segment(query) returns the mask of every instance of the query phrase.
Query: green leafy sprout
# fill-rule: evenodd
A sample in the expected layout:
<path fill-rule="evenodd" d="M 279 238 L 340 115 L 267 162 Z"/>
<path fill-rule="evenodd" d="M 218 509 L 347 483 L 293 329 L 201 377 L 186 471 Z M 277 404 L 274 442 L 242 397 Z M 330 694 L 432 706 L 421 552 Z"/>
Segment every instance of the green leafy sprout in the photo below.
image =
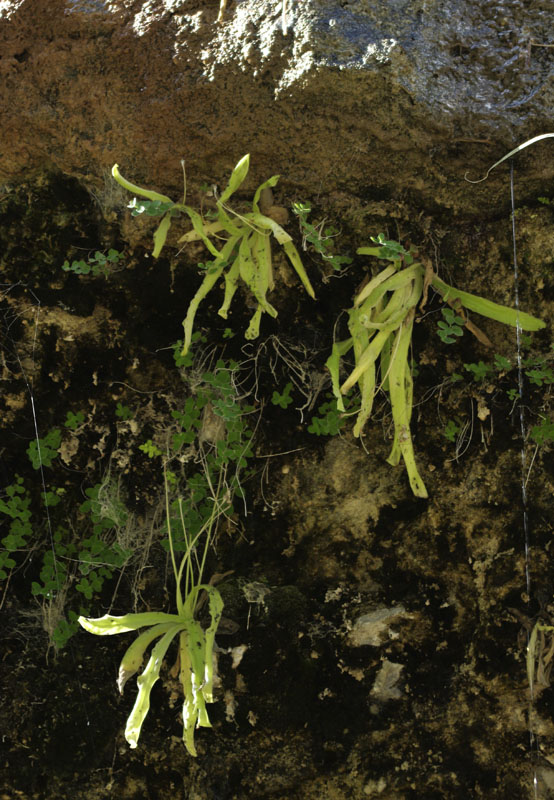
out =
<path fill-rule="evenodd" d="M 27 450 L 27 454 L 34 469 L 40 469 L 41 466 L 51 466 L 53 460 L 57 457 L 61 441 L 61 432 L 59 428 L 54 428 L 42 439 L 36 439 L 31 442 Z"/>
<path fill-rule="evenodd" d="M 119 401 L 116 406 L 115 415 L 123 421 L 127 421 L 133 418 L 133 412 L 128 406 L 124 405 Z"/>
<path fill-rule="evenodd" d="M 346 423 L 345 415 L 338 409 L 338 400 L 330 395 L 331 399 L 320 405 L 317 410 L 317 414 L 312 417 L 308 430 L 312 434 L 320 436 L 324 435 L 329 436 L 337 435 Z"/>
<path fill-rule="evenodd" d="M 290 397 L 290 392 L 292 388 L 292 383 L 288 382 L 284 388 L 282 394 L 275 390 L 273 393 L 271 400 L 272 404 L 280 406 L 282 409 L 286 409 L 293 401 L 293 397 Z"/>
<path fill-rule="evenodd" d="M 308 221 L 308 217 L 312 210 L 310 203 L 301 203 L 299 202 L 292 205 L 293 213 L 297 215 L 304 242 L 304 249 L 306 249 L 306 243 L 311 244 L 319 255 L 332 266 L 335 271 L 340 271 L 343 267 L 352 263 L 352 258 L 345 256 L 341 256 L 334 253 L 332 243 L 334 238 L 338 233 L 336 229 L 330 226 L 324 227 L 324 223 L 320 223 L 317 227 Z"/>
<path fill-rule="evenodd" d="M 139 450 L 145 453 L 151 459 L 162 455 L 162 452 L 159 447 L 153 443 L 151 439 L 149 439 L 145 442 L 139 446 Z"/>
<path fill-rule="evenodd" d="M 473 378 L 475 382 L 479 382 L 485 380 L 492 372 L 492 367 L 481 360 L 477 363 L 464 363 L 464 369 L 472 374 Z"/>
<path fill-rule="evenodd" d="M 205 219 L 186 203 L 186 179 L 182 203 L 173 203 L 169 197 L 133 184 L 121 176 L 117 163 L 112 169 L 113 178 L 124 188 L 150 202 L 136 201 L 132 209 L 138 213 L 152 213 L 152 203 L 156 203 L 155 213 L 165 212 L 154 234 L 153 257 L 157 258 L 163 249 L 173 218 L 180 212 L 186 213 L 192 224 L 192 230 L 180 237 L 179 243 L 202 241 L 213 257 L 204 267 L 206 273 L 200 286 L 190 303 L 183 323 L 184 331 L 183 356 L 190 347 L 195 316 L 200 304 L 223 274 L 225 282 L 224 300 L 217 314 L 226 319 L 240 279 L 245 283 L 258 304 L 244 337 L 251 340 L 258 337 L 261 317 L 264 312 L 276 318 L 277 312 L 267 299 L 267 295 L 274 287 L 270 235 L 274 236 L 285 252 L 308 294 L 314 299 L 315 294 L 292 238 L 276 221 L 261 212 L 261 194 L 278 184 L 279 176 L 273 176 L 259 186 L 252 201 L 252 211 L 242 214 L 231 209 L 228 205 L 229 200 L 242 184 L 248 174 L 250 157 L 247 153 L 235 166 L 225 189 L 216 201 L 217 210 L 213 220 Z M 212 240 L 213 236 L 221 244 L 219 250 Z"/>
<path fill-rule="evenodd" d="M 89 257 L 87 261 L 81 260 L 74 260 L 70 263 L 67 259 L 63 264 L 61 268 L 65 271 L 70 271 L 78 275 L 87 275 L 91 274 L 94 278 L 100 275 L 108 276 L 113 269 L 114 265 L 117 265 L 123 257 L 123 253 L 111 248 L 107 255 L 97 250 L 94 255 Z"/>
<path fill-rule="evenodd" d="M 451 419 L 447 423 L 443 431 L 443 436 L 451 442 L 455 442 L 458 435 L 461 429 L 459 425 L 455 421 Z"/>
<path fill-rule="evenodd" d="M 69 411 L 66 416 L 66 419 L 64 423 L 65 427 L 69 428 L 70 430 L 75 431 L 84 423 L 85 417 L 84 412 L 78 412 L 76 413 Z"/>
<path fill-rule="evenodd" d="M 531 428 L 530 435 L 531 439 L 539 446 L 549 445 L 554 443 L 554 421 L 547 418 L 543 417 L 538 425 L 536 425 Z"/>
<path fill-rule="evenodd" d="M 443 308 L 441 310 L 444 320 L 437 323 L 437 333 L 438 335 L 444 343 L 450 344 L 455 342 L 457 337 L 461 337 L 463 334 L 463 326 L 465 323 L 464 319 L 458 316 L 454 310 L 450 308 Z"/>
<path fill-rule="evenodd" d="M 177 614 L 157 612 L 132 613 L 121 616 L 106 615 L 97 619 L 80 616 L 78 621 L 85 630 L 96 635 L 111 635 L 146 628 L 126 651 L 121 661 L 117 683 L 121 694 L 128 679 L 138 672 L 142 664 L 146 650 L 156 639 L 146 666 L 137 680 L 138 692 L 135 703 L 126 723 L 125 737 L 131 748 L 137 747 L 142 726 L 150 706 L 150 693 L 159 676 L 163 660 L 172 641 L 179 636 L 179 679 L 184 693 L 183 714 L 183 740 L 188 751 L 193 756 L 197 755 L 194 739 L 195 727 L 211 727 L 205 704 L 213 702 L 213 650 L 215 635 L 221 617 L 223 603 L 220 593 L 214 586 L 203 582 L 203 574 L 208 551 L 213 535 L 216 521 L 221 512 L 218 493 L 214 497 L 211 515 L 196 535 L 189 535 L 186 529 L 180 500 L 180 521 L 186 548 L 178 568 L 173 543 L 168 483 L 166 477 L 166 513 L 171 559 L 176 585 L 176 598 Z M 203 597 L 208 599 L 210 623 L 205 630 L 195 617 Z M 197 554 L 203 537 L 204 543 L 201 555 Z M 184 578 L 184 595 L 181 588 Z"/>
<path fill-rule="evenodd" d="M 397 242 L 386 240 L 384 233 L 373 239 L 375 246 L 359 248 L 357 252 L 393 262 L 368 282 L 359 292 L 349 313 L 348 326 L 351 335 L 349 339 L 335 343 L 326 364 L 330 372 L 338 409 L 344 411 L 343 397 L 357 383 L 361 394 L 361 405 L 354 428 L 354 435 L 358 437 L 371 414 L 376 391 L 381 388 L 390 395 L 394 428 L 394 437 L 388 463 L 396 467 L 402 457 L 405 463 L 411 488 L 415 496 L 425 498 L 429 495 L 417 468 L 410 429 L 413 397 L 413 382 L 410 361 L 410 348 L 416 307 L 425 298 L 428 286 L 432 286 L 446 302 L 458 309 L 462 307 L 494 320 L 530 331 L 535 331 L 544 327 L 545 323 L 529 314 L 499 305 L 491 301 L 454 288 L 437 277 L 429 263 L 415 262 L 415 250 L 407 250 Z M 355 367 L 345 381 L 340 382 L 340 361 L 352 348 L 354 352 Z M 376 362 L 380 359 L 380 383 L 378 387 Z"/>
<path fill-rule="evenodd" d="M 5 499 L 0 498 L 0 513 L 10 518 L 9 533 L 1 539 L 2 548 L 0 550 L 0 580 L 5 580 L 8 576 L 7 570 L 13 569 L 16 565 L 16 561 L 13 557 L 18 551 L 28 546 L 32 538 L 33 532 L 30 507 L 31 501 L 29 493 L 25 488 L 21 477 L 16 475 L 13 483 L 5 489 Z"/>

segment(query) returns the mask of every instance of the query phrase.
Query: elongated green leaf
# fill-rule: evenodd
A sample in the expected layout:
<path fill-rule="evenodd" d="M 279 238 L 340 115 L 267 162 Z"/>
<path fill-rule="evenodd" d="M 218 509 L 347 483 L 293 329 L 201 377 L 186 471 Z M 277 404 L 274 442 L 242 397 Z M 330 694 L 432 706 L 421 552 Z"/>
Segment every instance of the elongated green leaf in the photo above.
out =
<path fill-rule="evenodd" d="M 365 255 L 369 255 L 379 257 L 382 246 L 372 247 L 366 246 L 364 247 L 360 247 L 356 249 L 357 254 Z"/>
<path fill-rule="evenodd" d="M 231 196 L 240 186 L 243 182 L 248 172 L 250 155 L 247 154 L 241 158 L 233 170 L 227 186 L 219 199 L 219 204 L 225 204 Z"/>
<path fill-rule="evenodd" d="M 274 175 L 266 181 L 260 185 L 257 189 L 253 199 L 253 209 L 256 213 L 260 213 L 259 202 L 262 191 L 267 188 L 271 188 L 275 186 L 278 182 L 280 175 Z"/>
<path fill-rule="evenodd" d="M 395 266 L 389 266 L 383 270 L 376 276 L 369 281 L 362 289 L 356 297 L 354 301 L 354 307 L 360 306 L 371 294 L 378 286 L 390 277 L 397 271 Z M 357 252 L 361 250 L 368 250 L 379 249 L 377 248 L 360 248 Z"/>
<path fill-rule="evenodd" d="M 333 393 L 337 401 L 337 409 L 342 412 L 346 411 L 340 389 L 340 379 L 339 375 L 340 365 L 340 358 L 346 354 L 350 350 L 353 345 L 353 338 L 339 342 L 335 341 L 333 344 L 332 352 L 325 364 L 330 373 Z"/>
<path fill-rule="evenodd" d="M 86 618 L 81 615 L 78 619 L 79 624 L 90 633 L 98 635 L 110 635 L 128 632 L 143 627 L 154 625 L 161 623 L 168 623 L 179 624 L 181 618 L 176 615 L 159 612 L 146 612 L 135 614 L 131 613 L 123 616 L 116 616 L 106 615 L 100 618 Z"/>
<path fill-rule="evenodd" d="M 298 275 L 304 287 L 309 295 L 315 300 L 315 293 L 304 267 L 299 254 L 295 246 L 292 242 L 284 242 L 283 248 L 291 263 Z"/>
<path fill-rule="evenodd" d="M 354 369 L 348 378 L 341 387 L 342 394 L 346 394 L 359 379 L 361 375 L 378 357 L 386 341 L 390 334 L 392 329 L 384 329 L 375 335 L 366 349 L 359 358 Z"/>
<path fill-rule="evenodd" d="M 207 235 L 206 226 L 200 214 L 187 205 L 184 209 L 191 221 L 195 232 L 197 236 L 205 245 L 212 254 L 217 257 L 220 255 L 220 252 L 210 240 Z M 220 227 L 216 229 L 221 231 L 221 223 L 217 222 Z M 210 228 L 210 234 L 214 230 Z M 181 240 L 185 240 L 184 236 Z M 189 234 L 185 234 L 186 237 Z"/>
<path fill-rule="evenodd" d="M 408 357 L 413 325 L 414 311 L 412 310 L 409 316 L 399 329 L 397 335 L 398 341 L 393 344 L 389 368 L 389 388 L 395 432 L 396 445 L 400 448 L 407 470 L 411 489 L 415 496 L 423 498 L 429 497 L 426 488 L 417 468 L 410 430 L 411 404 L 407 402 L 410 396 L 409 382 L 411 378 L 409 371 Z"/>
<path fill-rule="evenodd" d="M 148 662 L 142 674 L 138 677 L 137 682 L 139 689 L 134 706 L 127 720 L 125 731 L 125 737 L 131 748 L 136 748 L 140 736 L 141 728 L 150 706 L 150 696 L 151 690 L 158 678 L 162 663 L 171 642 L 183 627 L 182 621 L 179 625 L 172 626 L 153 649 Z"/>
<path fill-rule="evenodd" d="M 244 334 L 246 339 L 249 341 L 253 340 L 259 337 L 261 320 L 263 312 L 262 306 L 258 302 L 256 310 L 253 315 L 251 319 L 248 327 Z"/>
<path fill-rule="evenodd" d="M 358 383 L 360 388 L 361 402 L 361 407 L 356 418 L 356 422 L 353 429 L 353 435 L 358 438 L 371 413 L 376 391 L 376 373 L 375 362 L 372 362 L 359 378 Z"/>
<path fill-rule="evenodd" d="M 179 677 L 181 685 L 183 689 L 184 698 L 182 711 L 183 719 L 183 741 L 187 750 L 191 756 L 196 757 L 197 753 L 194 740 L 194 732 L 198 718 L 198 710 L 193 691 L 192 667 L 188 643 L 188 634 L 183 631 L 180 635 L 179 655 L 180 653 L 180 670 Z"/>
<path fill-rule="evenodd" d="M 200 303 L 206 296 L 216 283 L 224 269 L 224 263 L 217 267 L 212 269 L 205 277 L 201 285 L 190 302 L 183 324 L 184 332 L 184 342 L 181 355 L 185 356 L 189 349 L 192 338 L 194 319 Z"/>
<path fill-rule="evenodd" d="M 182 351 L 182 355 L 186 355 L 190 346 L 192 336 L 194 320 L 199 304 L 205 297 L 213 287 L 219 278 L 238 241 L 238 237 L 233 237 L 227 241 L 199 288 L 190 302 L 185 319 L 183 320 L 184 336 L 184 342 Z"/>
<path fill-rule="evenodd" d="M 199 214 L 195 213 L 200 222 L 200 227 L 202 231 L 200 234 L 194 227 L 178 239 L 178 243 L 187 243 L 200 240 L 205 242 L 205 237 L 215 234 L 224 229 L 219 219 L 211 222 L 203 222 Z M 186 212 L 189 213 L 187 206 Z"/>
<path fill-rule="evenodd" d="M 389 392 L 389 369 L 391 353 L 391 349 L 392 341 L 391 343 L 392 335 L 386 342 L 382 349 L 380 359 L 380 367 L 381 373 L 380 375 L 381 387 L 385 392 Z"/>
<path fill-rule="evenodd" d="M 362 301 L 364 310 L 368 307 L 370 308 L 374 307 L 386 292 L 392 291 L 410 285 L 411 283 L 418 274 L 423 275 L 423 267 L 418 263 L 399 271 L 394 270 L 394 274 L 388 277 L 373 289 L 369 295 L 365 295 L 365 290 L 361 290 L 366 299 Z M 390 267 L 382 272 L 387 272 Z"/>
<path fill-rule="evenodd" d="M 153 257 L 158 258 L 165 243 L 171 224 L 171 216 L 168 212 L 162 219 L 154 234 L 153 238 L 154 242 Z"/>
<path fill-rule="evenodd" d="M 463 306 L 481 315 L 514 327 L 520 326 L 521 330 L 536 331 L 545 327 L 546 323 L 539 319 L 524 312 L 508 307 L 500 305 L 481 297 L 454 288 L 435 276 L 432 281 L 432 286 L 442 295 L 445 300 L 459 299 Z"/>
<path fill-rule="evenodd" d="M 367 319 L 365 304 L 360 308 L 361 324 L 367 329 L 381 329 L 386 325 L 390 323 L 392 319 L 399 310 L 405 309 L 405 305 L 410 297 L 413 286 L 407 285 L 393 291 L 387 303 L 383 307 L 375 306 L 371 318 Z"/>
<path fill-rule="evenodd" d="M 284 245 L 286 243 L 292 242 L 292 237 L 273 219 L 264 215 L 259 212 L 253 212 L 245 215 L 245 218 L 258 228 L 271 231 L 280 245 Z"/>
<path fill-rule="evenodd" d="M 112 176 L 121 186 L 130 192 L 147 198 L 151 200 L 158 200 L 162 202 L 172 202 L 170 198 L 164 195 L 154 191 L 145 189 L 137 185 L 130 182 L 121 175 L 117 164 L 114 164 L 112 168 Z"/>
<path fill-rule="evenodd" d="M 255 212 L 245 215 L 245 219 L 251 221 L 255 226 L 264 230 L 270 230 L 283 248 L 293 267 L 299 276 L 304 287 L 310 296 L 315 299 L 315 293 L 307 275 L 300 256 L 292 241 L 291 236 L 277 223 L 272 219 L 260 213 Z"/>
<path fill-rule="evenodd" d="M 365 370 L 360 373 L 358 380 L 361 398 L 361 407 L 357 417 L 353 432 L 355 437 L 359 437 L 363 427 L 371 412 L 376 391 L 376 374 L 375 361 L 369 363 Z M 348 325 L 353 339 L 355 361 L 357 365 L 369 346 L 370 340 L 374 335 L 374 331 L 368 331 L 365 315 L 361 313 L 361 309 L 352 308 L 349 313 Z"/>
<path fill-rule="evenodd" d="M 201 587 L 207 592 L 209 600 L 209 609 L 211 622 L 205 633 L 205 648 L 204 663 L 205 661 L 204 683 L 202 691 L 207 702 L 213 702 L 213 649 L 215 637 L 221 618 L 222 612 L 224 605 L 220 592 L 214 586 L 205 584 Z"/>
<path fill-rule="evenodd" d="M 202 691 L 204 675 L 205 653 L 205 640 L 204 633 L 199 623 L 191 619 L 187 623 L 185 632 L 181 634 L 180 643 L 180 651 L 181 665 L 180 678 L 184 693 L 183 712 L 183 740 L 188 751 L 191 755 L 196 756 L 196 749 L 194 743 L 194 729 L 198 724 L 207 727 L 211 727 L 205 707 L 205 701 Z"/>
<path fill-rule="evenodd" d="M 267 300 L 265 296 L 267 289 L 267 282 L 259 278 L 258 271 L 259 266 L 252 256 L 251 247 L 252 237 L 242 237 L 239 248 L 240 276 L 246 284 L 264 311 L 273 317 L 277 317 L 277 311 Z"/>
<path fill-rule="evenodd" d="M 157 638 L 165 633 L 173 627 L 173 623 L 163 623 L 152 627 L 140 634 L 130 646 L 125 653 L 120 664 L 117 683 L 120 694 L 122 694 L 125 685 L 129 678 L 133 676 L 139 669 L 142 664 L 146 648 Z"/>
<path fill-rule="evenodd" d="M 255 232 L 251 234 L 251 249 L 252 257 L 256 265 L 256 270 L 259 292 L 265 296 L 266 291 L 274 289 L 272 266 L 270 238 L 268 233 L 267 235 L 261 233 Z"/>
<path fill-rule="evenodd" d="M 218 311 L 218 314 L 225 319 L 227 319 L 231 302 L 236 291 L 238 283 L 240 268 L 240 262 L 238 256 L 236 257 L 232 265 L 227 271 L 225 275 L 225 287 L 224 300 L 222 305 Z"/>

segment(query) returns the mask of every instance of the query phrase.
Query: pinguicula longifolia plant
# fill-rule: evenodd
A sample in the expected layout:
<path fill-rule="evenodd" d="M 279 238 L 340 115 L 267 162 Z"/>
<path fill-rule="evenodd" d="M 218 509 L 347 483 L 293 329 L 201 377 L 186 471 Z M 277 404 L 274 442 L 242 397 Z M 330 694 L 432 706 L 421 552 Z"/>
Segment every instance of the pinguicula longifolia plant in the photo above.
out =
<path fill-rule="evenodd" d="M 117 164 L 112 169 L 113 178 L 123 187 L 157 205 L 157 212 L 164 215 L 154 235 L 154 258 L 158 257 L 165 243 L 173 217 L 178 212 L 184 212 L 191 221 L 193 228 L 179 239 L 179 243 L 202 241 L 214 258 L 205 265 L 206 273 L 202 283 L 191 301 L 183 323 L 184 331 L 183 356 L 187 353 L 191 343 L 194 320 L 199 305 L 223 274 L 225 282 L 224 301 L 217 314 L 227 319 L 229 308 L 240 279 L 245 283 L 257 302 L 257 307 L 245 335 L 248 340 L 258 338 L 262 312 L 276 318 L 277 312 L 265 297 L 274 287 L 270 238 L 272 234 L 283 249 L 309 295 L 314 298 L 315 294 L 292 238 L 275 220 L 261 211 L 262 195 L 276 185 L 279 179 L 277 174 L 260 185 L 254 195 L 251 212 L 239 213 L 226 204 L 244 181 L 249 169 L 248 153 L 237 163 L 223 192 L 216 200 L 216 218 L 208 221 L 186 203 L 186 185 L 182 203 L 174 203 L 166 196 L 131 183 L 121 176 Z M 222 242 L 220 249 L 211 240 L 214 235 Z"/>
<path fill-rule="evenodd" d="M 168 482 L 166 477 L 166 515 L 171 559 L 176 583 L 176 598 L 177 614 L 158 612 L 131 613 L 121 616 L 106 615 L 96 619 L 80 616 L 78 621 L 85 630 L 96 635 L 109 635 L 128 632 L 147 627 L 126 651 L 121 662 L 117 684 L 121 694 L 125 684 L 141 667 L 146 649 L 157 639 L 145 668 L 137 679 L 138 691 L 135 703 L 126 723 L 125 737 L 131 748 L 137 747 L 143 722 L 149 710 L 151 690 L 160 676 L 160 669 L 170 644 L 179 636 L 179 679 L 184 693 L 183 714 L 183 740 L 189 753 L 196 757 L 194 733 L 196 727 L 211 727 L 205 704 L 213 702 L 213 650 L 215 635 L 222 613 L 223 601 L 219 592 L 214 586 L 202 582 L 206 559 L 218 517 L 222 513 L 218 490 L 213 498 L 212 513 L 196 536 L 189 535 L 185 527 L 181 500 L 177 501 L 181 526 L 186 548 L 178 568 L 174 550 Z M 209 625 L 205 630 L 195 617 L 203 596 L 207 596 L 210 619 Z M 180 589 L 184 577 L 184 595 Z M 196 555 L 202 549 L 201 556 Z M 203 536 L 204 544 L 200 547 Z"/>
<path fill-rule="evenodd" d="M 464 308 L 503 323 L 529 331 L 535 331 L 544 327 L 544 322 L 528 314 L 451 287 L 435 275 L 430 262 L 415 261 L 416 254 L 413 248 L 408 252 L 399 242 L 387 241 L 381 233 L 377 238 L 371 237 L 377 246 L 359 248 L 357 253 L 379 257 L 392 263 L 369 281 L 356 296 L 348 317 L 349 339 L 334 343 L 332 353 L 326 363 L 331 375 L 333 389 L 339 410 L 344 411 L 343 397 L 357 382 L 361 395 L 361 406 L 354 428 L 354 435 L 358 437 L 371 414 L 375 395 L 379 388 L 389 393 L 395 430 L 392 449 L 387 461 L 395 467 L 403 456 L 411 488 L 415 496 L 424 498 L 429 495 L 417 468 L 410 430 L 413 394 L 412 373 L 409 354 L 416 307 L 423 300 L 424 305 L 428 287 L 432 286 L 460 316 L 466 326 L 481 339 L 487 338 L 465 317 Z M 339 376 L 340 360 L 350 349 L 354 350 L 355 368 L 341 385 Z M 377 359 L 380 363 L 380 385 L 377 386 Z"/>

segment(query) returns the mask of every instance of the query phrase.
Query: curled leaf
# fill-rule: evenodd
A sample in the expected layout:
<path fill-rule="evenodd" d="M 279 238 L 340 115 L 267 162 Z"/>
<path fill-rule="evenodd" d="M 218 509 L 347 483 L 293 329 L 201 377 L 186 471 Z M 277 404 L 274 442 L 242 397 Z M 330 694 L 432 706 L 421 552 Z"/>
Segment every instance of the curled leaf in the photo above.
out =
<path fill-rule="evenodd" d="M 172 202 L 170 198 L 164 195 L 154 191 L 145 189 L 137 185 L 132 183 L 126 179 L 120 174 L 118 164 L 114 164 L 112 168 L 112 176 L 120 185 L 128 191 L 151 200 L 157 200 L 163 202 Z"/>

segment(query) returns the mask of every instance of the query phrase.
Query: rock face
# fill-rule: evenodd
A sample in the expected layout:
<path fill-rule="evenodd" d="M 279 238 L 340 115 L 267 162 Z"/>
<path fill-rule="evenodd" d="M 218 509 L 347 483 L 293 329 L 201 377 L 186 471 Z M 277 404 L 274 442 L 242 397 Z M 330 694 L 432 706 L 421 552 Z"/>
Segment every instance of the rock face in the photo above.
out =
<path fill-rule="evenodd" d="M 230 3 L 221 25 L 217 25 L 218 3 L 172 2 L 73 2 L 36 0 L 3 4 L 1 41 L 3 155 L 0 176 L 6 183 L 50 166 L 101 192 L 103 176 L 116 160 L 139 180 L 169 189 L 180 185 L 179 158 L 186 158 L 190 175 L 202 182 L 219 182 L 241 155 L 251 151 L 257 177 L 283 171 L 286 182 L 304 196 L 326 197 L 341 189 L 368 201 L 409 196 L 419 208 L 476 212 L 507 201 L 497 179 L 474 190 L 461 179 L 467 170 L 478 178 L 497 157 L 531 136 L 549 130 L 554 99 L 552 51 L 549 47 L 550 11 L 539 7 L 530 12 L 520 3 L 309 2 L 252 2 Z M 525 182 L 528 195 L 545 193 L 553 171 L 544 146 L 525 156 Z"/>
<path fill-rule="evenodd" d="M 554 242 L 552 138 L 536 144 L 514 159 L 516 285 L 508 167 L 504 163 L 482 184 L 467 183 L 524 140 L 552 130 L 554 48 L 549 7 L 516 2 L 284 1 L 201 2 L 196 0 L 3 0 L 0 4 L 0 289 L 2 345 L 1 611 L 5 642 L 0 672 L 4 689 L 0 726 L 5 751 L 2 789 L 6 797 L 299 799 L 546 798 L 553 796 L 554 732 L 550 686 L 552 603 L 552 334 Z M 227 504 L 204 577 L 220 587 L 226 605 L 217 638 L 217 701 L 209 710 L 214 729 L 196 731 L 197 760 L 182 749 L 177 671 L 164 667 L 137 750 L 129 751 L 121 733 L 133 700 L 115 694 L 117 666 L 130 640 L 72 635 L 77 615 L 175 609 L 165 549 L 162 455 L 174 446 L 172 468 L 183 495 L 202 508 L 196 466 L 238 442 L 236 411 L 251 439 L 222 480 Z M 389 467 L 391 416 L 382 392 L 361 442 L 350 433 L 355 394 L 343 420 L 333 414 L 326 362 L 333 342 L 347 336 L 344 314 L 357 288 L 378 264 L 355 254 L 378 233 L 418 248 L 450 283 L 505 305 L 516 303 L 548 324 L 531 342 L 520 337 L 520 375 L 515 330 L 486 319 L 482 324 L 494 350 L 466 333 L 453 345 L 436 336 L 441 302 L 431 297 L 415 328 L 412 434 L 430 500 L 413 498 L 402 467 Z M 276 245 L 273 254 L 275 320 L 265 313 L 258 341 L 242 339 L 256 303 L 242 285 L 227 321 L 217 315 L 225 287 L 218 285 L 198 308 L 194 360 L 173 362 L 171 351 L 209 255 L 201 241 L 177 243 L 191 225 L 176 215 L 162 257 L 151 259 L 154 221 L 128 213 L 129 194 L 110 177 L 115 162 L 127 179 L 180 201 L 186 165 L 187 205 L 208 213 L 237 161 L 249 151 L 251 168 L 231 210 L 244 216 L 258 184 L 279 173 L 267 211 L 294 239 L 316 293 L 312 301 Z M 537 618 L 547 626 L 536 642 L 534 697 L 530 697 L 525 643 Z M 311 239 L 287 210 L 294 201 L 311 203 Z M 354 258 L 339 274 L 330 259 L 339 254 Z M 55 655 L 49 647 L 54 634 L 66 645 Z"/>

